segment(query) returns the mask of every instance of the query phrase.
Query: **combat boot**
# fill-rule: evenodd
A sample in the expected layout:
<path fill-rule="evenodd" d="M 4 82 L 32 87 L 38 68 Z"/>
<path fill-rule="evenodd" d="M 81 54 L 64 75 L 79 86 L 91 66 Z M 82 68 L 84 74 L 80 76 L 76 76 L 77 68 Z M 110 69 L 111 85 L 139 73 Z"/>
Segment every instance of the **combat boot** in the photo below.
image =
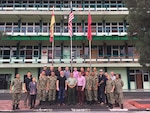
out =
<path fill-rule="evenodd" d="M 16 107 L 16 109 L 20 109 L 19 106 L 19 104 L 17 104 Z"/>
<path fill-rule="evenodd" d="M 12 110 L 15 110 L 16 109 L 14 104 L 12 107 Z"/>
<path fill-rule="evenodd" d="M 110 109 L 113 109 L 113 104 L 110 104 L 109 108 L 110 106 Z"/>
<path fill-rule="evenodd" d="M 123 109 L 123 104 L 121 104 L 121 109 Z"/>
<path fill-rule="evenodd" d="M 115 107 L 120 107 L 119 104 L 120 103 L 115 103 Z"/>

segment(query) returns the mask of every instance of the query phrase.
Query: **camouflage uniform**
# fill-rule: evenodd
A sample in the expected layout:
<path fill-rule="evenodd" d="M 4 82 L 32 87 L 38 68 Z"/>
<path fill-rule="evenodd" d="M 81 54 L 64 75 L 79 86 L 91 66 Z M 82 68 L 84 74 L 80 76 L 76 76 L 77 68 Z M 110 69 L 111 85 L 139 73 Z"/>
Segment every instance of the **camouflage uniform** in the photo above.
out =
<path fill-rule="evenodd" d="M 56 86 L 57 76 L 52 76 L 48 77 L 48 83 L 49 97 L 49 101 L 54 101 L 55 100 L 56 92 Z"/>
<path fill-rule="evenodd" d="M 87 102 L 88 101 L 92 101 L 91 88 L 92 85 L 91 76 L 85 76 L 86 83 L 85 88 L 85 93 Z"/>
<path fill-rule="evenodd" d="M 115 82 L 115 96 L 117 103 L 121 104 L 119 105 L 123 104 L 123 93 L 122 89 L 124 85 L 123 81 L 121 79 L 117 79 L 113 82 Z"/>
<path fill-rule="evenodd" d="M 98 92 L 98 78 L 96 74 L 95 76 L 91 76 L 92 85 L 91 89 L 93 97 L 92 95 L 92 97 L 94 101 L 98 101 L 98 94 L 97 96 Z"/>
<path fill-rule="evenodd" d="M 13 86 L 12 99 L 13 97 L 12 104 L 13 106 L 18 105 L 21 98 L 22 88 L 22 81 L 19 79 L 15 78 L 12 83 L 11 85 Z"/>
<path fill-rule="evenodd" d="M 115 85 L 114 81 L 110 79 L 111 80 L 107 80 L 106 82 L 106 86 L 105 89 L 108 101 L 108 103 L 112 105 L 114 101 L 114 97 L 113 99 L 114 96 L 113 95 L 114 93 L 110 91 L 114 88 L 112 87 L 115 87 Z"/>
<path fill-rule="evenodd" d="M 47 77 L 45 76 L 41 76 L 38 81 L 38 92 L 39 100 L 41 101 L 45 101 L 46 99 L 46 95 L 47 81 Z"/>

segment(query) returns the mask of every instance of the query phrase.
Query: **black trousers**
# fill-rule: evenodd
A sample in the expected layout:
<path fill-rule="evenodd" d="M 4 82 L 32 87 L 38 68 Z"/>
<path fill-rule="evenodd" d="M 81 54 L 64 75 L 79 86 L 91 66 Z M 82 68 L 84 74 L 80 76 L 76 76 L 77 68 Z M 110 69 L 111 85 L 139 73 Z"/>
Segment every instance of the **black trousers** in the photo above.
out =
<path fill-rule="evenodd" d="M 33 107 L 34 107 L 34 106 L 36 102 L 36 94 L 32 95 L 30 95 L 30 103 L 31 105 L 29 106 Z"/>

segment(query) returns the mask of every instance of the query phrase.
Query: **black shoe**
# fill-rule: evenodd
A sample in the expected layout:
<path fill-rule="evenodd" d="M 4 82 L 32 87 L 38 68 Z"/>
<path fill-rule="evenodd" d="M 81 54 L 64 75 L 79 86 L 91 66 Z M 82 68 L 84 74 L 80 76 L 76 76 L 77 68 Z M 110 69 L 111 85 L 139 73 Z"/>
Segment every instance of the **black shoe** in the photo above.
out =
<path fill-rule="evenodd" d="M 12 110 L 15 110 L 15 105 L 13 105 L 12 108 Z"/>
<path fill-rule="evenodd" d="M 42 101 L 40 99 L 39 106 L 43 105 L 42 104 Z"/>
<path fill-rule="evenodd" d="M 16 109 L 20 109 L 19 106 L 19 104 L 17 104 L 16 107 Z"/>
<path fill-rule="evenodd" d="M 92 101 L 89 101 L 89 105 L 92 105 Z"/>
<path fill-rule="evenodd" d="M 49 105 L 52 105 L 52 101 L 49 101 Z"/>
<path fill-rule="evenodd" d="M 115 107 L 120 107 L 118 102 L 117 104 L 116 102 Z"/>
<path fill-rule="evenodd" d="M 109 107 L 111 109 L 113 109 L 113 104 L 110 104 Z"/>
<path fill-rule="evenodd" d="M 123 104 L 121 104 L 121 109 L 125 109 L 123 107 Z"/>

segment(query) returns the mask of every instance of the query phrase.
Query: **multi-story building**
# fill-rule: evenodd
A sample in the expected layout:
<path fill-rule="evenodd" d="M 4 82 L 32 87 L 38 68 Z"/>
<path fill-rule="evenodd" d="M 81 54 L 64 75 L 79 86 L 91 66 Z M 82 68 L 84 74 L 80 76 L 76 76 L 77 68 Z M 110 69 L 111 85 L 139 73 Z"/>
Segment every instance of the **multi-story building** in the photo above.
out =
<path fill-rule="evenodd" d="M 52 45 L 49 41 L 49 31 L 50 20 L 52 12 L 54 6 L 56 22 L 55 26 L 54 59 L 54 67 L 62 66 L 61 67 L 70 66 L 70 40 L 68 30 L 68 17 L 70 10 L 70 0 L 0 0 L 0 31 L 4 31 L 8 36 L 2 38 L 0 42 L 0 89 L 4 88 L 7 89 L 11 81 L 14 77 L 15 73 L 21 73 L 22 80 L 27 71 L 31 71 L 33 76 L 37 76 L 38 77 L 40 70 L 44 65 L 51 66 L 52 58 Z M 73 67 L 84 67 L 86 68 L 90 66 L 89 63 L 90 62 L 89 55 L 89 47 L 87 37 L 87 17 L 89 9 L 92 17 L 92 33 L 93 37 L 91 54 L 92 52 L 92 67 L 97 67 L 97 69 L 103 68 L 107 72 L 113 71 L 116 73 L 120 73 L 123 80 L 125 84 L 124 89 L 150 89 L 150 80 L 149 71 L 141 67 L 138 62 L 138 54 L 135 49 L 134 42 L 129 40 L 127 36 L 127 17 L 129 12 L 122 0 L 72 0 L 73 10 L 75 17 L 73 21 L 73 53 L 72 51 L 73 59 Z"/>

